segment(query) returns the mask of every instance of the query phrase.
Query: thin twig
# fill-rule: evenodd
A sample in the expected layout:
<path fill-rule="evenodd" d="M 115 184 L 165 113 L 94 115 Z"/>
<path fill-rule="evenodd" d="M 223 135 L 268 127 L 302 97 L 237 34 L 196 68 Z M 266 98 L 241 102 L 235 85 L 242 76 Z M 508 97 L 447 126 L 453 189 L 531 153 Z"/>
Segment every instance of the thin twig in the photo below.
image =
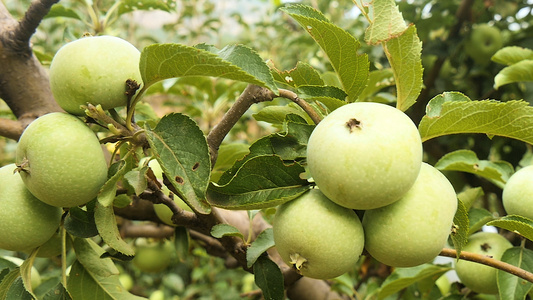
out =
<path fill-rule="evenodd" d="M 292 101 L 302 108 L 309 116 L 315 124 L 318 124 L 321 120 L 321 118 L 315 110 L 304 100 L 300 98 L 299 98 L 297 94 L 289 90 L 281 89 L 279 89 L 279 96 L 285 98 L 286 98 Z"/>
<path fill-rule="evenodd" d="M 515 266 L 501 261 L 490 257 L 485 255 L 462 251 L 461 252 L 459 258 L 465 260 L 482 264 L 496 268 L 514 275 L 533 283 L 533 274 L 527 271 Z M 444 248 L 439 255 L 449 257 L 456 258 L 457 254 L 456 250 L 447 248 Z"/>

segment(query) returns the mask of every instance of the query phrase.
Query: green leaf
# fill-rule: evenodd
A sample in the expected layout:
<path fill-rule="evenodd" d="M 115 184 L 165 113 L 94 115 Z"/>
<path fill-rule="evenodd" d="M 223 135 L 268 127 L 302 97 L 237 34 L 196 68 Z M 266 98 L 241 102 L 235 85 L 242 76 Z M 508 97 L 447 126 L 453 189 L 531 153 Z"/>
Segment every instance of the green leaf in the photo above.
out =
<path fill-rule="evenodd" d="M 384 88 L 391 86 L 395 84 L 394 74 L 392 68 L 385 68 L 387 69 L 375 70 L 371 71 L 369 74 L 368 84 L 359 96 L 359 101 L 372 101 L 371 97 L 375 95 L 379 91 Z"/>
<path fill-rule="evenodd" d="M 82 264 L 76 260 L 71 267 L 70 274 L 67 281 L 67 288 L 73 299 L 80 300 L 139 300 L 143 299 L 146 300 L 146 298 L 136 296 L 130 293 L 121 285 L 117 274 L 106 276 L 101 276 L 90 271 Z"/>
<path fill-rule="evenodd" d="M 267 228 L 259 234 L 255 240 L 251 244 L 246 253 L 247 260 L 247 264 L 248 268 L 252 267 L 260 256 L 266 251 L 275 245 L 273 237 L 273 228 Z"/>
<path fill-rule="evenodd" d="M 53 18 L 60 17 L 71 18 L 75 19 L 82 20 L 78 13 L 74 10 L 58 4 L 54 4 L 56 5 L 53 5 L 48 13 L 45 17 L 46 18 Z"/>
<path fill-rule="evenodd" d="M 487 179 L 502 188 L 505 184 L 513 172 L 513 167 L 510 163 L 503 161 L 495 161 L 479 160 L 475 152 L 468 150 L 456 150 L 458 151 L 451 152 L 443 156 L 435 165 L 436 168 L 440 170 L 454 171 L 458 171 L 471 173 Z"/>
<path fill-rule="evenodd" d="M 20 268 L 20 272 L 24 287 L 28 293 L 34 297 L 35 298 L 37 298 L 33 292 L 35 287 L 31 287 L 31 273 L 34 262 L 36 257 L 37 251 L 33 250 L 31 253 L 24 261 L 21 265 Z"/>
<path fill-rule="evenodd" d="M 272 124 L 283 124 L 288 114 L 292 114 L 297 115 L 304 119 L 307 117 L 305 112 L 301 108 L 295 107 L 291 105 L 286 105 L 280 106 L 270 105 L 263 108 L 258 112 L 252 115 L 257 121 L 261 121 L 266 122 Z"/>
<path fill-rule="evenodd" d="M 228 46 L 216 53 L 211 52 L 201 48 L 207 48 L 204 46 L 193 47 L 177 44 L 154 44 L 144 48 L 141 53 L 140 66 L 141 74 L 145 87 L 149 86 L 161 80 L 170 78 L 188 76 L 206 76 L 226 78 L 250 83 L 269 88 L 271 91 L 277 91 L 273 78 L 267 65 L 259 56 L 256 52 L 251 49 L 241 45 Z"/>
<path fill-rule="evenodd" d="M 383 299 L 400 291 L 415 283 L 428 278 L 432 278 L 437 279 L 452 268 L 448 267 L 429 264 L 424 264 L 419 266 L 408 268 L 396 268 L 393 272 L 383 283 L 378 295 L 378 299 Z"/>
<path fill-rule="evenodd" d="M 121 160 L 115 163 L 110 167 L 110 171 L 114 170 L 115 172 L 106 182 L 101 188 L 97 197 L 99 203 L 106 207 L 112 206 L 114 200 L 116 195 L 117 185 L 118 182 L 123 179 L 124 175 L 132 169 L 133 163 L 130 154 L 123 160 Z"/>
<path fill-rule="evenodd" d="M 476 187 L 474 188 L 467 188 L 458 194 L 457 196 L 460 201 L 462 201 L 467 211 L 471 208 L 472 204 L 480 197 L 484 195 L 483 189 L 480 187 Z"/>
<path fill-rule="evenodd" d="M 469 221 L 469 225 L 470 227 L 468 235 L 470 235 L 476 232 L 489 222 L 495 219 L 495 218 L 488 210 L 480 208 L 471 208 L 469 211 L 468 215 Z"/>
<path fill-rule="evenodd" d="M 445 135 L 464 133 L 479 133 L 486 134 L 490 136 L 496 135 L 512 138 L 533 144 L 533 107 L 529 106 L 527 102 L 514 100 L 506 102 L 501 102 L 490 100 L 472 101 L 465 96 L 459 93 L 444 93 L 430 100 L 426 109 L 426 116 L 423 117 L 419 125 L 419 131 L 423 141 Z"/>
<path fill-rule="evenodd" d="M 126 182 L 133 190 L 135 194 L 135 195 L 139 195 L 146 190 L 147 187 L 146 172 L 148 168 L 146 165 L 139 170 L 132 170 L 128 172 L 124 175 L 124 178 Z"/>
<path fill-rule="evenodd" d="M 260 256 L 256 262 L 253 266 L 253 270 L 255 277 L 255 282 L 260 289 L 262 290 L 264 299 L 269 300 L 281 300 L 285 299 L 284 290 L 284 282 L 282 273 L 277 264 L 265 256 Z"/>
<path fill-rule="evenodd" d="M 184 227 L 182 226 L 178 226 L 175 228 L 174 237 L 174 248 L 175 246 L 177 256 L 180 261 L 185 261 L 186 257 L 188 256 L 189 250 L 189 241 L 190 239 L 188 230 Z"/>
<path fill-rule="evenodd" d="M 103 277 L 108 277 L 114 275 L 118 275 L 119 271 L 110 258 L 100 258 L 105 254 L 105 250 L 100 247 L 100 246 L 90 239 L 74 238 L 72 244 L 75 251 L 77 260 L 84 266 L 87 271 L 93 273 L 98 276 Z"/>
<path fill-rule="evenodd" d="M 295 88 L 306 85 L 315 86 L 323 86 L 324 82 L 321 77 L 317 70 L 316 70 L 310 65 L 306 63 L 299 61 L 294 69 L 284 71 L 280 71 L 272 67 L 271 70 L 274 80 Z"/>
<path fill-rule="evenodd" d="M 468 214 L 467 210 L 462 201 L 458 199 L 458 203 L 457 210 L 454 217 L 451 237 L 454 247 L 457 252 L 457 258 L 459 258 L 462 249 L 464 245 L 468 242 L 469 230 L 469 221 Z"/>
<path fill-rule="evenodd" d="M 140 0 L 142 1 L 136 0 L 122 0 L 119 9 L 119 15 L 123 14 L 138 10 L 154 10 L 154 9 L 166 11 L 168 12 L 176 6 L 175 2 L 172 0 Z"/>
<path fill-rule="evenodd" d="M 14 299 L 21 300 L 31 300 L 35 299 L 25 288 L 21 277 L 18 276 L 13 279 L 13 277 L 7 278 L 10 280 L 7 280 L 8 286 L 4 286 L 4 280 L 0 286 L 0 299 L 10 300 Z M 18 275 L 18 269 L 11 271 L 10 276 L 14 276 Z M 7 288 L 4 299 L 2 296 L 2 289 Z"/>
<path fill-rule="evenodd" d="M 90 210 L 86 211 L 78 207 L 73 207 L 69 209 L 69 212 L 64 221 L 64 226 L 68 233 L 74 236 L 85 238 L 96 236 L 98 233 L 94 217 L 94 211 Z"/>
<path fill-rule="evenodd" d="M 244 240 L 244 237 L 242 233 L 235 227 L 231 225 L 227 224 L 218 224 L 214 226 L 213 226 L 211 230 L 211 235 L 216 238 L 221 238 L 225 236 L 234 236 L 239 237 Z"/>
<path fill-rule="evenodd" d="M 533 59 L 533 50 L 517 46 L 508 46 L 510 47 L 505 47 L 499 50 L 492 56 L 491 60 L 499 64 L 512 65 L 519 62 L 523 60 L 528 60 Z"/>
<path fill-rule="evenodd" d="M 119 232 L 113 208 L 112 206 L 110 207 L 103 206 L 97 201 L 95 209 L 95 220 L 96 226 L 100 235 L 105 243 L 110 247 L 115 250 L 128 256 L 134 256 L 134 250 L 131 245 L 127 244 L 122 238 Z"/>
<path fill-rule="evenodd" d="M 347 95 L 344 91 L 336 87 L 332 86 L 309 86 L 298 86 L 298 97 L 302 99 L 308 100 L 324 98 L 324 97 L 333 98 L 344 102 Z"/>
<path fill-rule="evenodd" d="M 415 103 L 423 86 L 423 69 L 421 59 L 422 44 L 417 34 L 416 27 L 412 24 L 399 36 L 388 40 L 384 45 L 385 50 L 393 71 L 397 90 L 397 108 L 404 112 Z"/>
<path fill-rule="evenodd" d="M 532 241 L 533 241 L 533 220 L 522 216 L 516 215 L 507 215 L 501 218 L 491 221 L 486 224 L 490 226 L 495 226 L 501 228 L 514 232 Z"/>
<path fill-rule="evenodd" d="M 377 44 L 389 40 L 398 36 L 407 29 L 405 22 L 394 0 L 375 0 L 371 2 L 373 10 L 371 17 L 370 24 L 365 33 L 365 41 L 369 44 Z"/>
<path fill-rule="evenodd" d="M 498 269 L 497 273 L 498 287 L 500 299 L 525 299 L 533 284 L 524 279 L 504 271 Z M 511 264 L 529 272 L 533 272 L 533 252 L 532 250 L 519 247 L 513 247 L 505 251 L 501 258 L 501 261 Z"/>
<path fill-rule="evenodd" d="M 497 89 L 502 86 L 511 83 L 529 81 L 533 81 L 533 59 L 529 59 L 527 60 L 523 60 L 507 67 L 503 69 L 495 76 L 494 81 L 494 88 Z"/>
<path fill-rule="evenodd" d="M 205 195 L 209 180 L 211 169 L 210 157 L 207 142 L 203 133 L 195 122 L 187 116 L 182 114 L 173 113 L 162 118 L 154 129 L 147 126 L 146 131 L 146 135 L 151 148 L 165 175 L 175 189 L 179 197 L 185 201 L 189 206 L 199 213 L 206 214 L 210 213 L 210 207 L 205 198 Z"/>
<path fill-rule="evenodd" d="M 242 159 L 238 161 L 221 176 L 217 185 L 225 185 L 233 178 L 235 174 L 247 160 L 251 159 L 258 156 L 269 155 L 276 155 L 280 156 L 282 160 L 289 161 L 300 160 L 306 157 L 307 142 L 315 126 L 307 123 L 305 119 L 297 115 L 289 114 L 285 116 L 285 122 L 284 127 L 287 129 L 283 132 L 275 133 L 264 137 L 254 142 L 249 149 L 249 154 Z"/>
<path fill-rule="evenodd" d="M 275 206 L 293 199 L 307 191 L 310 187 L 307 181 L 299 177 L 305 170 L 302 166 L 295 162 L 291 164 L 286 164 L 279 156 L 273 155 L 264 155 L 262 156 L 257 156 L 246 161 L 238 170 L 228 183 L 221 185 L 213 183 L 209 186 L 208 193 L 208 198 L 211 205 L 227 209 L 240 210 L 258 209 Z"/>
<path fill-rule="evenodd" d="M 339 78 L 345 92 L 347 93 L 349 102 L 355 101 L 365 86 L 368 80 L 369 64 L 368 58 L 366 54 L 356 54 L 360 46 L 359 41 L 343 29 L 330 22 L 323 14 L 309 6 L 301 5 L 289 5 L 282 8 L 283 11 L 287 13 L 299 23 L 311 36 L 318 44 L 326 54 Z"/>
<path fill-rule="evenodd" d="M 50 290 L 43 296 L 42 300 L 72 300 L 68 292 L 65 288 L 62 283 L 58 283 L 55 287 Z"/>

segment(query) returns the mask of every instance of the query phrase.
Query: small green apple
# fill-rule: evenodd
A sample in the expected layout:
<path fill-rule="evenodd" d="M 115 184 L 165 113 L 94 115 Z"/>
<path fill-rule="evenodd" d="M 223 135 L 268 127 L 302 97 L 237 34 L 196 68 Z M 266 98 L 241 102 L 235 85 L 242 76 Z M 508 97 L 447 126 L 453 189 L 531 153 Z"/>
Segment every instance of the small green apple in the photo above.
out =
<path fill-rule="evenodd" d="M 519 170 L 510 177 L 504 187 L 502 197 L 503 205 L 507 214 L 514 214 L 523 216 L 528 218 L 533 219 L 533 165 L 530 165 Z"/>
<path fill-rule="evenodd" d="M 491 58 L 503 45 L 502 37 L 501 33 L 499 29 L 493 26 L 486 24 L 476 24 L 473 28 L 466 40 L 465 45 L 465 50 L 468 55 L 476 62 L 481 64 L 485 64 L 489 62 Z"/>
<path fill-rule="evenodd" d="M 40 246 L 38 251 L 36 255 L 38 257 L 44 258 L 48 258 L 57 256 L 61 255 L 62 249 L 62 241 L 61 236 L 59 232 L 55 232 L 50 239 Z M 70 238 L 66 238 L 66 250 L 70 249 L 72 245 Z M 24 251 L 29 254 L 33 249 L 29 249 L 29 251 Z"/>
<path fill-rule="evenodd" d="M 57 51 L 50 65 L 50 80 L 51 90 L 58 104 L 66 111 L 73 114 L 84 115 L 84 110 L 79 107 L 90 103 L 94 105 L 100 104 L 104 110 L 127 105 L 126 86 L 126 81 L 133 78 L 139 85 L 142 81 L 139 69 L 140 51 L 128 42 L 120 38 L 111 36 L 95 36 L 93 37 L 84 37 L 66 44 Z"/>
<path fill-rule="evenodd" d="M 98 139 L 92 130 L 77 117 L 64 113 L 57 112 L 44 115 L 32 122 L 24 131 L 17 146 L 16 155 L 16 163 L 21 169 L 19 173 L 29 191 L 40 200 L 52 206 L 65 207 L 71 207 L 84 204 L 96 197 L 100 189 L 107 180 L 107 163 Z"/>
<path fill-rule="evenodd" d="M 133 288 L 134 284 L 134 282 L 132 276 L 127 273 L 121 273 L 119 276 L 119 280 L 121 284 L 124 288 L 125 290 L 129 291 Z"/>
<path fill-rule="evenodd" d="M 168 225 L 173 226 L 177 226 L 172 221 L 173 212 L 171 210 L 167 205 L 163 204 L 154 204 L 154 210 L 159 219 Z M 160 165 L 157 160 L 153 159 L 148 164 L 154 173 L 157 179 L 163 181 L 163 172 Z M 192 212 L 192 210 L 184 201 L 177 197 L 174 197 L 174 201 L 181 209 Z M 162 192 L 169 196 L 170 190 L 165 186 L 163 184 Z"/>
<path fill-rule="evenodd" d="M 429 164 L 423 163 L 417 179 L 411 189 L 399 200 L 387 206 L 371 210 L 365 211 L 362 222 L 365 233 L 365 249 L 377 260 L 387 265 L 397 267 L 411 267 L 430 262 L 438 255 L 444 246 L 450 233 L 453 220 L 457 207 L 457 199 L 453 186 L 443 174 Z"/>
<path fill-rule="evenodd" d="M 363 210 L 381 207 L 396 201 L 407 192 L 414 183 L 419 172 L 422 161 L 422 145 L 420 136 L 416 126 L 409 117 L 399 110 L 388 105 L 369 102 L 357 102 L 342 106 L 328 115 L 316 126 L 309 139 L 307 149 L 307 161 L 310 173 L 320 190 L 330 199 L 338 204 L 349 208 Z"/>
<path fill-rule="evenodd" d="M 172 258 L 173 248 L 172 244 L 168 241 L 164 241 L 160 242 L 150 243 L 147 241 L 136 245 L 135 252 L 135 256 L 132 261 L 135 266 L 139 269 L 144 272 L 153 273 L 157 273 L 161 272 L 167 268 L 170 264 Z"/>
<path fill-rule="evenodd" d="M 60 208 L 48 205 L 39 200 L 30 193 L 24 184 L 19 174 L 14 172 L 16 169 L 16 164 L 10 164 L 0 168 L 0 218 L 2 226 L 2 230 L 0 230 L 0 248 L 13 251 L 21 251 L 33 249 L 43 244 L 53 236 L 60 224 L 62 212 Z"/>
<path fill-rule="evenodd" d="M 362 252 L 364 244 L 364 233 L 359 218 L 353 210 L 338 205 L 331 201 L 317 189 L 312 189 L 296 199 L 283 204 L 277 209 L 273 222 L 273 232 L 276 248 L 285 263 L 296 268 L 301 275 L 317 279 L 330 279 L 341 275 L 353 269 Z"/>
<path fill-rule="evenodd" d="M 463 260 L 459 260 L 456 264 L 455 268 L 457 275 L 462 283 L 473 291 L 483 294 L 498 294 L 497 277 L 497 269 L 481 264 Z M 512 244 L 504 237 L 496 233 L 490 232 L 479 232 L 470 236 L 467 244 L 463 247 L 462 251 L 475 253 L 489 256 L 497 260 L 501 259 L 504 251 L 512 247 Z"/>

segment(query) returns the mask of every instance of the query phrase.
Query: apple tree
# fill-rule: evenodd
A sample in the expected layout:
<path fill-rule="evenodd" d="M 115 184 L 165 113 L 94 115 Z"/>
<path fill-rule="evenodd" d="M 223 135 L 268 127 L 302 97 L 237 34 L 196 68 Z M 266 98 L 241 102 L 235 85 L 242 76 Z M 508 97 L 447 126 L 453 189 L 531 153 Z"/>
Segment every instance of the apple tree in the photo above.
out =
<path fill-rule="evenodd" d="M 0 217 L 0 299 L 369 299 L 527 299 L 533 283 L 532 155 L 533 133 L 533 60 L 532 13 L 529 1 L 432 1 L 428 0 L 320 1 L 289 3 L 282 1 L 111 1 L 7 0 L 0 3 Z"/>

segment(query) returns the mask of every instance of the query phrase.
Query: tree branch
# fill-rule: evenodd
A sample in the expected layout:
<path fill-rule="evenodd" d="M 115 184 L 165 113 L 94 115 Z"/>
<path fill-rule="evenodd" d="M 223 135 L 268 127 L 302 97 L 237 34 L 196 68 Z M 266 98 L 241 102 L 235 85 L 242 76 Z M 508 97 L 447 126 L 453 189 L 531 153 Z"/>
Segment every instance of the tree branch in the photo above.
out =
<path fill-rule="evenodd" d="M 315 124 L 318 124 L 321 120 L 321 118 L 316 112 L 306 101 L 299 98 L 297 94 L 289 90 L 281 89 L 279 90 L 280 94 L 280 97 L 286 98 L 292 101 L 301 107 L 309 116 Z"/>
<path fill-rule="evenodd" d="M 462 251 L 461 252 L 459 258 L 465 260 L 482 264 L 504 271 L 519 277 L 533 283 L 533 274 L 527 271 L 515 266 L 501 261 L 490 257 L 485 255 Z M 439 255 L 448 257 L 457 258 L 457 253 L 455 249 L 444 248 Z"/>
<path fill-rule="evenodd" d="M 3 136 L 11 139 L 18 140 L 24 129 L 24 127 L 21 122 L 14 120 L 6 119 L 4 118 L 0 118 L 0 136 Z"/>

